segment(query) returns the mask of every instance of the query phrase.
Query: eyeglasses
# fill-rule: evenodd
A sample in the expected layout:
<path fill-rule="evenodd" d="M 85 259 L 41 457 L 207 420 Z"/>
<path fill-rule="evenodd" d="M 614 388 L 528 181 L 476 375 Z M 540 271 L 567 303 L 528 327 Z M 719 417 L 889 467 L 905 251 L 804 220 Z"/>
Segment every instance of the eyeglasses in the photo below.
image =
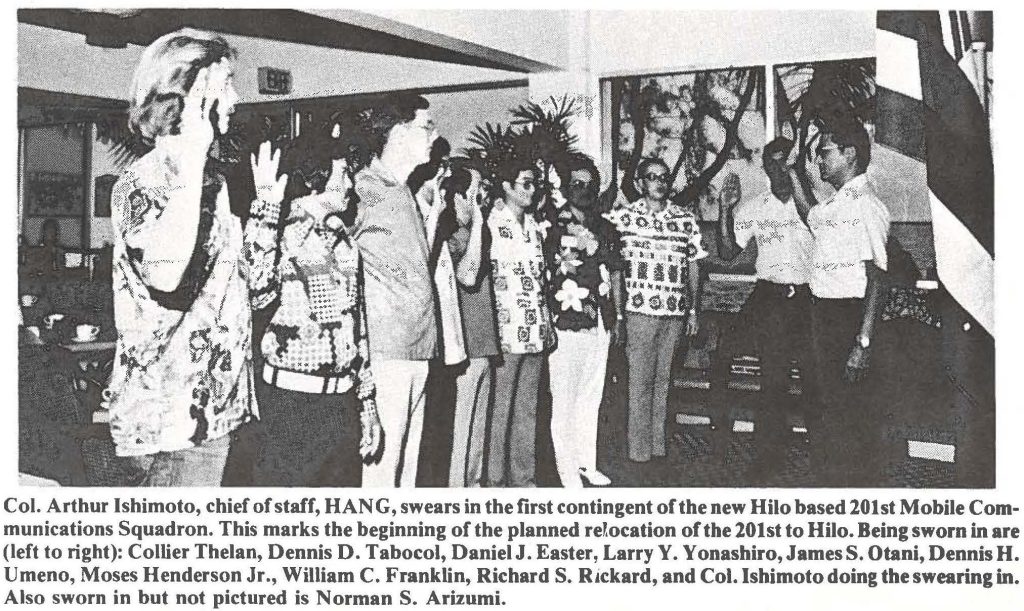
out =
<path fill-rule="evenodd" d="M 819 146 L 816 150 L 816 154 L 820 157 L 825 156 L 826 153 L 835 150 L 839 150 L 839 146 L 833 145 L 831 146 Z"/>
<path fill-rule="evenodd" d="M 527 179 L 528 180 L 517 181 L 513 184 L 520 186 L 524 189 L 529 190 L 534 190 L 540 184 L 536 181 Z"/>
<path fill-rule="evenodd" d="M 663 182 L 667 183 L 669 179 L 668 174 L 660 174 L 648 173 L 643 176 L 644 179 L 651 181 Z"/>
<path fill-rule="evenodd" d="M 591 183 L 590 181 L 578 180 L 569 182 L 569 187 L 573 189 L 585 189 L 589 187 Z"/>

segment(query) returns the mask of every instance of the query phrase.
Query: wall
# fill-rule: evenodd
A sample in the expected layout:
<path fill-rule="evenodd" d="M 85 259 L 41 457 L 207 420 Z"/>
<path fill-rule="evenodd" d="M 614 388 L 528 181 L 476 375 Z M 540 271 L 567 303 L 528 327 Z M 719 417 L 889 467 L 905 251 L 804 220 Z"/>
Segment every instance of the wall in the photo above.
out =
<path fill-rule="evenodd" d="M 47 126 L 25 130 L 24 172 L 26 177 L 35 172 L 54 172 L 68 174 L 82 174 L 84 145 L 83 135 L 80 129 L 70 129 L 66 131 L 62 126 Z M 81 217 L 56 217 L 60 228 L 60 243 L 65 246 L 81 246 Z M 22 219 L 23 224 L 22 231 L 28 244 L 37 244 L 40 239 L 41 227 L 46 218 L 28 216 L 26 209 Z"/>
<path fill-rule="evenodd" d="M 701 68 L 715 68 L 853 57 L 873 56 L 875 52 L 875 11 L 592 11 L 589 25 L 592 36 L 591 68 L 599 77 Z"/>
<path fill-rule="evenodd" d="M 430 94 L 425 96 L 430 103 L 430 109 L 440 132 L 450 143 L 454 152 L 470 144 L 465 140 L 474 128 L 487 122 L 499 122 L 507 124 L 511 117 L 509 109 L 524 103 L 528 100 L 528 87 L 516 87 L 459 92 Z"/>

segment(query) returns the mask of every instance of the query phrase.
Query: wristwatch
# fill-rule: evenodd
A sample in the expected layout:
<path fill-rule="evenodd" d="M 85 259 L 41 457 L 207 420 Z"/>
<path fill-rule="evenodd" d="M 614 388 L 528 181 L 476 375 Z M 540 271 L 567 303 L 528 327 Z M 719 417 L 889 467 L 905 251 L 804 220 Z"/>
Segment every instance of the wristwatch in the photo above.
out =
<path fill-rule="evenodd" d="M 863 349 L 870 349 L 870 339 L 868 336 L 861 334 L 856 335 L 856 340 L 859 346 Z"/>

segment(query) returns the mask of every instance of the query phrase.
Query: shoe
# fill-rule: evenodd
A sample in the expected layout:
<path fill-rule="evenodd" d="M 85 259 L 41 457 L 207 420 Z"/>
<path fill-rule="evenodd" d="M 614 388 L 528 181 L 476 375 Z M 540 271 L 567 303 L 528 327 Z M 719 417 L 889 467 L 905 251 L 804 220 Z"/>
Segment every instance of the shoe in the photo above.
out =
<path fill-rule="evenodd" d="M 595 469 L 589 469 L 581 467 L 578 471 L 579 475 L 590 485 L 596 487 L 602 487 L 609 486 L 612 482 L 606 475 Z"/>

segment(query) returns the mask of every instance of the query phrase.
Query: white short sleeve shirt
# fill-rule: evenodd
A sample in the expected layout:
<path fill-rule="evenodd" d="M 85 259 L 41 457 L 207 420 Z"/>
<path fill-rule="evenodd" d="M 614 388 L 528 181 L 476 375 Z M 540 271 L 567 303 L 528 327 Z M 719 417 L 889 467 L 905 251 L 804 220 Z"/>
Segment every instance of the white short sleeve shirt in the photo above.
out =
<path fill-rule="evenodd" d="M 864 298 L 867 288 L 866 261 L 871 261 L 882 270 L 888 269 L 886 247 L 891 215 L 884 203 L 880 201 L 862 174 L 842 186 L 831 199 L 813 207 L 808 216 L 808 224 L 814 237 L 810 286 L 815 297 L 833 299 Z"/>
<path fill-rule="evenodd" d="M 741 204 L 734 214 L 734 232 L 738 246 L 746 248 L 752 238 L 757 244 L 756 274 L 758 279 L 780 284 L 808 284 L 810 277 L 813 236 L 799 215 L 792 197 L 783 203 L 770 190 Z"/>

